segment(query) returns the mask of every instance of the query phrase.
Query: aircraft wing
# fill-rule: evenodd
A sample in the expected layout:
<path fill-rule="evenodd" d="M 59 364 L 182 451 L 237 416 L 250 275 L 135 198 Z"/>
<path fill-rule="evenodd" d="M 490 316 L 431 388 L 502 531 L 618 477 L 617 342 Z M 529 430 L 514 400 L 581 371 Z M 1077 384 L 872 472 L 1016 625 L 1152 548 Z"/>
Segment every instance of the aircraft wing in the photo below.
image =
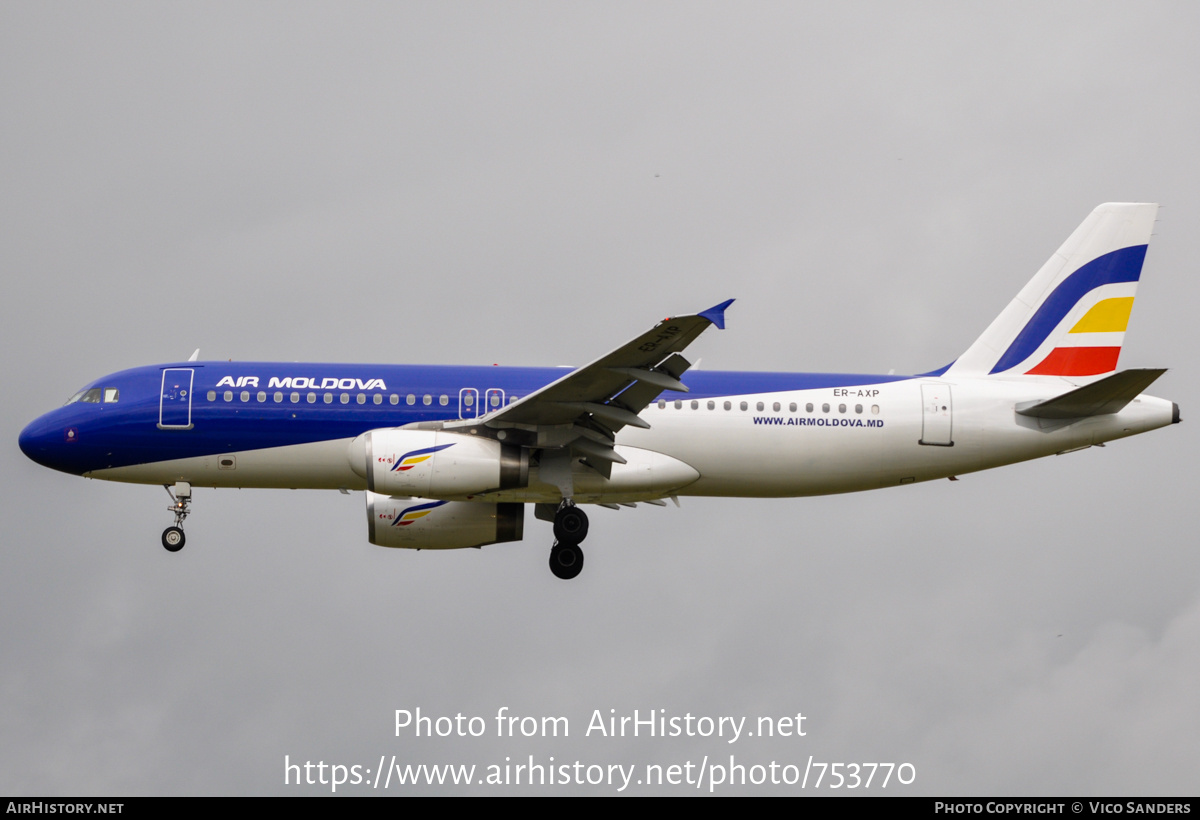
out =
<path fill-rule="evenodd" d="M 494 428 L 513 428 L 542 432 L 548 427 L 568 426 L 557 435 L 538 435 L 538 446 L 562 447 L 569 445 L 595 465 L 623 461 L 612 449 L 615 433 L 624 426 L 650 427 L 638 414 L 663 390 L 688 391 L 679 378 L 691 365 L 680 353 L 710 325 L 724 329 L 724 310 L 735 300 L 731 299 L 697 314 L 665 319 L 649 330 L 605 355 L 508 405 L 471 422 Z"/>
<path fill-rule="evenodd" d="M 678 379 L 690 365 L 679 353 L 691 343 L 712 323 L 723 330 L 725 309 L 732 303 L 731 299 L 698 314 L 665 319 L 651 329 L 607 354 L 505 407 L 487 415 L 483 420 L 487 426 L 568 424 L 590 416 L 614 431 L 627 424 L 648 427 L 636 414 L 664 389 L 688 391 Z"/>

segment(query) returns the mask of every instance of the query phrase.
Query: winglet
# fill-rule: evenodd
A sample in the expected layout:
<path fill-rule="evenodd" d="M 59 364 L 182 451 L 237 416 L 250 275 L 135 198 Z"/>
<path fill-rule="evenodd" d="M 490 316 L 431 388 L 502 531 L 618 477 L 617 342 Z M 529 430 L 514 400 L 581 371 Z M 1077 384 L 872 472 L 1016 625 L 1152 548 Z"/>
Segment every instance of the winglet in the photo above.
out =
<path fill-rule="evenodd" d="M 724 311 L 736 300 L 730 299 L 696 315 L 709 320 L 713 324 L 722 330 L 725 328 Z"/>

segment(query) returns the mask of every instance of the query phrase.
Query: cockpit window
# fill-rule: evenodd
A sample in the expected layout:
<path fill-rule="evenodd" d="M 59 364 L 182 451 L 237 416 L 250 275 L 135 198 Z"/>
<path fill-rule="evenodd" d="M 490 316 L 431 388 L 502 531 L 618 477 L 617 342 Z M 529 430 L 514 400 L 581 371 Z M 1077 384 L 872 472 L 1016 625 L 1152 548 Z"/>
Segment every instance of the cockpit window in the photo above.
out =
<path fill-rule="evenodd" d="M 119 398 L 119 388 L 94 388 L 82 390 L 77 393 L 66 402 L 67 405 L 77 402 L 90 403 L 110 403 L 117 402 Z"/>

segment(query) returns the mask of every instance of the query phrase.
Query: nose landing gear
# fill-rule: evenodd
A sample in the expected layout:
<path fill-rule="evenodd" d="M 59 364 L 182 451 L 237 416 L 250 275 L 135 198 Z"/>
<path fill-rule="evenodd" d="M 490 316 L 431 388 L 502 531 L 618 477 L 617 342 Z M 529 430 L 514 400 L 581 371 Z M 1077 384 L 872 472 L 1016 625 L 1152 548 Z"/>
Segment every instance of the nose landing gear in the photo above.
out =
<path fill-rule="evenodd" d="M 553 528 L 556 541 L 551 549 L 549 561 L 550 569 L 556 577 L 565 580 L 573 579 L 581 572 L 584 561 L 584 554 L 579 544 L 587 536 L 589 523 L 586 514 L 571 502 L 565 500 L 554 516 Z"/>
<path fill-rule="evenodd" d="M 161 541 L 164 548 L 171 552 L 177 552 L 184 547 L 186 540 L 182 525 L 189 512 L 188 508 L 191 500 L 191 488 L 188 482 L 178 482 L 173 486 L 174 493 L 171 485 L 164 485 L 174 504 L 167 509 L 175 514 L 175 523 L 163 531 Z"/>
<path fill-rule="evenodd" d="M 182 549 L 186 540 L 184 531 L 180 527 L 172 526 L 165 529 L 162 534 L 162 544 L 165 549 L 171 552 L 176 552 Z"/>

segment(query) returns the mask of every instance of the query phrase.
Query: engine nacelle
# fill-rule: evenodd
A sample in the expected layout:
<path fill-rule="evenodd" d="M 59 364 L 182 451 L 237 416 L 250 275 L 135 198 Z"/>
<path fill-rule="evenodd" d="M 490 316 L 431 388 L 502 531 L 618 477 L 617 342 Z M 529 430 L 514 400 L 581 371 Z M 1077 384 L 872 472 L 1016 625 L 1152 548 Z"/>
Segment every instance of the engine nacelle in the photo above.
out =
<path fill-rule="evenodd" d="M 378 429 L 359 435 L 350 446 L 349 458 L 352 469 L 366 480 L 371 491 L 388 495 L 422 497 L 460 497 L 490 491 L 525 487 L 528 482 L 529 459 L 527 450 L 485 437 L 435 431 L 395 429 Z"/>
<path fill-rule="evenodd" d="M 385 547 L 421 549 L 446 549 L 480 547 L 489 544 L 522 540 L 523 534 L 524 505 L 519 503 L 493 503 L 431 500 L 424 498 L 400 498 L 367 492 L 366 499 L 370 543 Z"/>

